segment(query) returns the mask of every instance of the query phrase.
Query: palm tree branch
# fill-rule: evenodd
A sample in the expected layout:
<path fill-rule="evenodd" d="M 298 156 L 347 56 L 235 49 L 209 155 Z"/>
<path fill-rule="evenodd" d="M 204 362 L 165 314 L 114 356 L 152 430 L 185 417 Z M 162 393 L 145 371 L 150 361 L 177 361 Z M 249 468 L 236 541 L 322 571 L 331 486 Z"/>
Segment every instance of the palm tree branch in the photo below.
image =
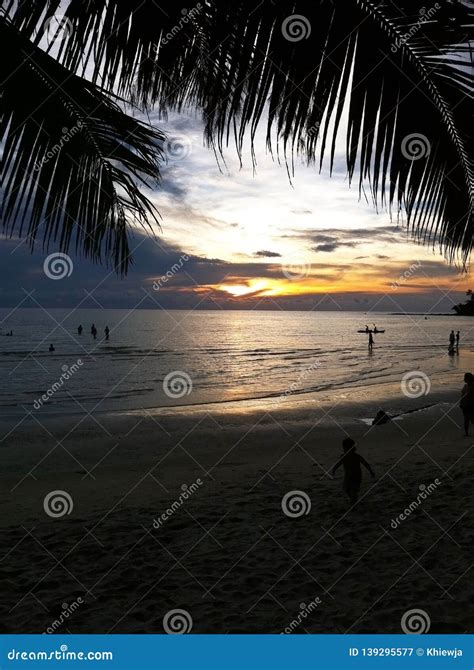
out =
<path fill-rule="evenodd" d="M 0 165 L 2 176 L 2 219 L 4 228 L 9 235 L 22 235 L 27 224 L 26 235 L 32 245 L 40 234 L 45 246 L 54 241 L 58 242 L 60 251 L 66 253 L 74 240 L 76 250 L 97 261 L 107 260 L 121 273 L 126 272 L 131 259 L 128 238 L 129 224 L 134 221 L 147 227 L 153 219 L 158 223 L 158 213 L 137 185 L 159 181 L 159 162 L 163 156 L 160 146 L 164 139 L 164 134 L 125 114 L 115 101 L 90 82 L 71 73 L 55 60 L 24 37 L 6 20 L 0 18 L 0 40 L 5 51 L 0 64 L 1 93 L 0 102 L 0 132 L 4 139 L 3 153 Z"/>
<path fill-rule="evenodd" d="M 422 0 L 345 0 L 294 0 L 281 2 L 237 0 L 231 4 L 207 0 L 185 25 L 171 0 L 162 0 L 158 6 L 151 0 L 129 0 L 126 5 L 115 0 L 71 0 L 65 12 L 73 28 L 61 44 L 60 60 L 73 71 L 94 63 L 93 79 L 149 106 L 158 103 L 161 112 L 191 106 L 202 110 L 207 141 L 221 151 L 233 135 L 240 155 L 247 128 L 250 132 L 252 151 L 259 122 L 266 116 L 268 147 L 282 146 L 286 158 L 298 153 L 322 166 L 325 153 L 329 153 L 331 170 L 336 160 L 336 136 L 347 111 L 346 163 L 350 178 L 359 172 L 359 190 L 368 181 L 375 204 L 381 203 L 406 214 L 411 231 L 423 239 L 440 240 L 451 258 L 460 249 L 464 261 L 472 248 L 473 226 L 472 104 L 473 76 L 472 58 L 473 12 L 468 2 L 441 0 L 427 10 Z M 21 9 L 13 15 L 22 31 L 38 31 L 46 19 L 38 19 L 38 0 L 33 0 L 37 25 L 28 18 L 28 2 L 20 0 Z M 283 34 L 288 19 L 295 15 L 309 24 L 307 39 L 294 40 Z M 426 154 L 420 161 L 406 153 L 405 142 L 414 135 L 426 139 Z M 49 11 L 59 8 L 58 0 L 47 0 Z"/>

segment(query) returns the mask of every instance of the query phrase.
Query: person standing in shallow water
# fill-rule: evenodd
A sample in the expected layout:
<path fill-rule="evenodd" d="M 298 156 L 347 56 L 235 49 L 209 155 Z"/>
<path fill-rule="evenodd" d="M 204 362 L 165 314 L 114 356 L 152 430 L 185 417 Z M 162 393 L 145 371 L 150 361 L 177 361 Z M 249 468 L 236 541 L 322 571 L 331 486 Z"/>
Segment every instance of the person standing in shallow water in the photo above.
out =
<path fill-rule="evenodd" d="M 95 324 L 92 324 L 91 329 L 91 333 L 93 336 L 95 340 L 97 336 L 97 327 L 96 329 Z"/>
<path fill-rule="evenodd" d="M 367 469 L 374 479 L 375 475 L 369 463 L 361 456 L 356 451 L 356 444 L 354 440 L 350 438 L 345 438 L 342 443 L 344 454 L 332 469 L 333 477 L 338 469 L 342 464 L 344 468 L 344 474 L 343 491 L 347 494 L 352 505 L 356 503 L 358 499 L 362 478 L 361 463 Z"/>
<path fill-rule="evenodd" d="M 464 419 L 464 428 L 465 436 L 469 436 L 469 424 L 474 422 L 474 377 L 470 372 L 464 374 L 464 386 L 461 393 L 460 408 L 462 410 Z"/>
<path fill-rule="evenodd" d="M 369 351 L 372 351 L 374 342 L 372 333 L 373 332 L 369 331 L 369 335 L 368 346 Z"/>
<path fill-rule="evenodd" d="M 450 351 L 454 350 L 455 342 L 455 335 L 454 330 L 452 330 L 449 337 L 449 351 Z"/>
<path fill-rule="evenodd" d="M 83 329 L 82 325 L 79 325 L 78 330 L 78 334 L 81 335 L 82 335 Z"/>
<path fill-rule="evenodd" d="M 459 350 L 460 332 L 461 331 L 457 331 L 456 334 L 455 338 L 456 342 L 456 349 Z"/>
<path fill-rule="evenodd" d="M 108 326 L 106 326 L 104 330 L 105 335 L 105 339 L 108 340 L 109 340 L 109 338 L 110 330 Z"/>

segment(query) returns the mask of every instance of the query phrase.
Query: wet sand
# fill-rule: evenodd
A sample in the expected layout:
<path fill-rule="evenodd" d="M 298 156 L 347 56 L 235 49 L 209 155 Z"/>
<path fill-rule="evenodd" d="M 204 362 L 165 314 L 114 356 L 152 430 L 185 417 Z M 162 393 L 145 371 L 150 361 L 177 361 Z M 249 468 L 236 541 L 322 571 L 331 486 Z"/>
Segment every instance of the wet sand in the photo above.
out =
<path fill-rule="evenodd" d="M 463 437 L 456 390 L 439 387 L 428 396 L 412 400 L 397 395 L 384 397 L 383 408 L 411 412 L 385 425 L 372 427 L 363 422 L 381 406 L 368 391 L 356 405 L 349 397 L 333 398 L 332 407 L 313 398 L 287 399 L 282 402 L 151 411 L 79 417 L 29 419 L 18 426 L 4 424 L 2 444 L 2 543 L 0 571 L 4 587 L 0 595 L 3 632 L 139 633 L 167 631 L 162 621 L 171 610 L 185 610 L 185 626 L 196 633 L 274 633 L 401 632 L 401 618 L 410 609 L 421 609 L 428 615 L 431 633 L 472 633 L 469 611 L 473 603 L 472 556 L 473 533 L 468 514 L 472 507 L 474 438 Z M 341 453 L 341 440 L 349 434 L 358 441 L 358 449 L 376 471 L 375 481 L 364 472 L 360 501 L 351 509 L 342 491 L 342 473 L 331 479 L 329 472 Z M 289 492 L 301 505 L 283 509 L 282 502 Z"/>

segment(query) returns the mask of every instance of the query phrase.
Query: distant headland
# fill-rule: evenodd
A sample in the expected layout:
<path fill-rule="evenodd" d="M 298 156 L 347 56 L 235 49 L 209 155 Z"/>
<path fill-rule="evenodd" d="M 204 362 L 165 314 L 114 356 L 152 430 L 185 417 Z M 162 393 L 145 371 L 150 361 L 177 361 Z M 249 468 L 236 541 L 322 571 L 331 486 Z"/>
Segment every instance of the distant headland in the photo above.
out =
<path fill-rule="evenodd" d="M 466 302 L 455 305 L 451 308 L 455 311 L 456 315 L 465 316 L 474 316 L 474 295 L 472 290 L 467 290 L 466 295 L 468 296 L 468 300 Z"/>

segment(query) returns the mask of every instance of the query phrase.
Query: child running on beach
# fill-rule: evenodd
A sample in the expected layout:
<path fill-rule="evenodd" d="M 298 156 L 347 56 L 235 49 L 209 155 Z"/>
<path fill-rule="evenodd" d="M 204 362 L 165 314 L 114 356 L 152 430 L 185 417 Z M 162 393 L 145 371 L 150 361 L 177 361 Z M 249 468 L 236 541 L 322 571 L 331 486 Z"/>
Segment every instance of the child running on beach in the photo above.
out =
<path fill-rule="evenodd" d="M 349 497 L 351 504 L 357 503 L 362 478 L 361 463 L 367 468 L 373 479 L 375 475 L 369 463 L 361 456 L 356 451 L 356 444 L 354 440 L 350 438 L 346 438 L 342 442 L 344 454 L 332 469 L 333 477 L 340 465 L 344 465 L 344 478 L 343 489 Z"/>

